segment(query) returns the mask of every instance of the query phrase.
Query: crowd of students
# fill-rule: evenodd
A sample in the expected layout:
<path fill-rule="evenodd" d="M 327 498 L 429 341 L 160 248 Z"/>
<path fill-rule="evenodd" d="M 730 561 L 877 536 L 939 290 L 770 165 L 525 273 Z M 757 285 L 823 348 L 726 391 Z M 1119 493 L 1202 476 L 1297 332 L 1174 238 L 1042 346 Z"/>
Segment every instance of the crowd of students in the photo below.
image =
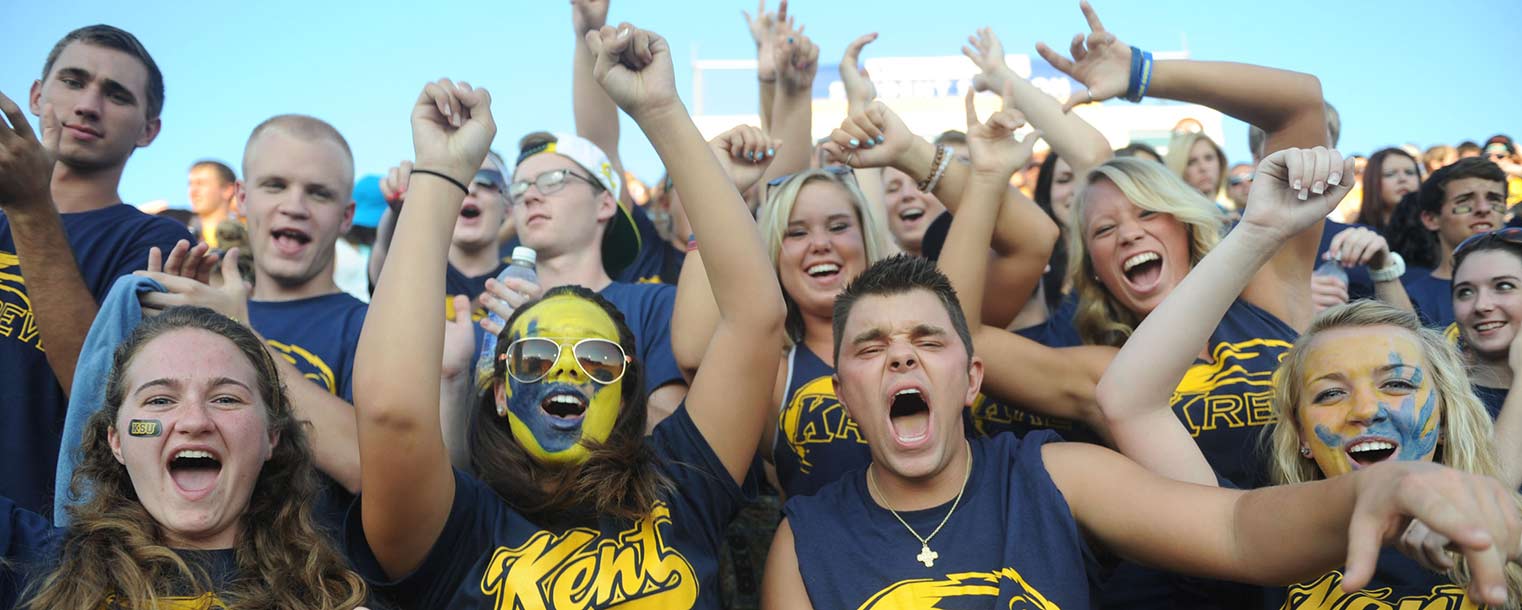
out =
<path fill-rule="evenodd" d="M 448 78 L 424 84 L 409 114 L 415 155 L 383 175 L 357 178 L 348 141 L 327 122 L 300 114 L 275 115 L 252 129 L 238 170 L 211 160 L 189 168 L 192 219 L 148 214 L 124 203 L 117 190 L 131 152 L 152 143 L 162 123 L 165 77 L 134 35 L 106 24 L 79 28 L 57 42 L 22 107 L 0 99 L 0 390 L 0 608 L 1181 608 L 1519 607 L 1522 596 L 1522 412 L 1522 375 L 1522 228 L 1509 228 L 1522 158 L 1504 135 L 1472 147 L 1380 150 L 1364 160 L 1335 149 L 1341 121 L 1312 75 L 1240 63 L 1161 59 L 1121 41 L 1083 1 L 1088 28 L 1063 53 L 1038 44 L 1042 57 L 1085 89 L 1060 102 L 1013 73 L 993 30 L 977 30 L 962 49 L 980 71 L 965 99 L 966 129 L 928 139 L 909 131 L 858 65 L 871 33 L 848 44 L 841 63 L 849 116 L 822 142 L 812 140 L 811 92 L 821 51 L 786 5 L 746 15 L 757 50 L 761 121 L 705 141 L 676 93 L 670 44 L 653 30 L 609 22 L 607 0 L 572 0 L 574 131 L 536 130 L 498 154 L 491 92 Z M 1071 107 L 1147 96 L 1205 105 L 1252 125 L 1253 162 L 1232 164 L 1208 136 L 1181 130 L 1163 155 L 1140 143 L 1117 149 Z M 618 153 L 620 112 L 632 117 L 668 169 L 646 201 L 636 201 Z M 999 110 L 980 118 L 975 93 L 1000 97 Z"/>

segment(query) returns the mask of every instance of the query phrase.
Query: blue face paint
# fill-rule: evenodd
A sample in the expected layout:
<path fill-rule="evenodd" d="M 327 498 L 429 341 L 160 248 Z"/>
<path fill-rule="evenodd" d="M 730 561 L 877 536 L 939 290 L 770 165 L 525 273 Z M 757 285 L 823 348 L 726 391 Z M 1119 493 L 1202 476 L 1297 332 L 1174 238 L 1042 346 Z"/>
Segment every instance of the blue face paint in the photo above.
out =
<path fill-rule="evenodd" d="M 1358 437 L 1371 436 L 1393 439 L 1400 445 L 1395 459 L 1406 461 L 1422 460 L 1434 452 L 1441 433 L 1441 425 L 1432 425 L 1432 418 L 1436 415 L 1437 403 L 1437 391 L 1429 391 L 1425 400 L 1418 406 L 1417 401 L 1424 378 L 1424 371 L 1418 367 L 1406 365 L 1397 353 L 1390 352 L 1389 363 L 1395 367 L 1394 378 L 1404 380 L 1415 388 L 1411 393 L 1403 396 L 1397 408 L 1393 409 L 1384 401 L 1378 402 L 1378 409 L 1370 424 Z M 1327 429 L 1324 425 L 1318 424 L 1313 430 L 1320 441 L 1328 447 L 1343 450 L 1348 439 Z M 1400 376 L 1405 369 L 1410 371 L 1410 377 Z"/>

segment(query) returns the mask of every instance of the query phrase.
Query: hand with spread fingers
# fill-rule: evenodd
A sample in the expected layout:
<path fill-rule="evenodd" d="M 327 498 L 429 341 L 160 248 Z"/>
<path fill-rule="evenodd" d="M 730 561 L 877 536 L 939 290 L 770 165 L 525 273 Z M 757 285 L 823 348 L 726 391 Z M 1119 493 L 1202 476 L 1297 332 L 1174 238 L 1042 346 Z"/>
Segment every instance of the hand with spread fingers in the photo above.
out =
<path fill-rule="evenodd" d="M 1325 218 L 1351 188 L 1353 183 L 1353 159 L 1345 159 L 1335 150 L 1316 147 L 1312 149 L 1287 149 L 1276 152 L 1263 160 L 1258 166 L 1242 220 L 1238 226 L 1263 230 L 1276 239 L 1288 239 Z"/>
<path fill-rule="evenodd" d="M 806 94 L 811 90 L 818 68 L 819 47 L 799 29 L 783 28 L 777 35 L 774 53 L 778 83 L 784 92 L 795 95 Z"/>
<path fill-rule="evenodd" d="M 883 167 L 892 165 L 909 151 L 916 137 L 896 114 L 880 101 L 873 101 L 863 110 L 849 115 L 838 128 L 831 132 L 830 141 L 820 145 L 831 157 L 855 168 Z"/>
<path fill-rule="evenodd" d="M 188 270 L 198 273 L 204 261 L 198 262 L 186 257 L 187 262 L 176 269 L 171 265 L 158 271 L 150 270 L 136 271 L 134 275 L 151 278 L 163 285 L 169 292 L 149 292 L 138 296 L 145 315 L 155 315 L 170 307 L 186 305 L 206 307 L 246 325 L 249 325 L 248 306 L 248 295 L 251 287 L 243 281 L 238 269 L 239 248 L 232 248 L 221 258 L 221 286 L 215 288 L 207 282 L 182 274 Z"/>
<path fill-rule="evenodd" d="M 849 112 L 861 109 L 877 97 L 877 91 L 866 69 L 860 66 L 860 54 L 864 47 L 877 39 L 878 33 L 870 33 L 858 37 L 848 45 L 839 66 L 840 77 L 846 92 Z"/>
<path fill-rule="evenodd" d="M 628 23 L 622 23 L 616 28 L 609 26 L 587 34 L 587 42 L 595 57 L 593 76 L 617 105 L 637 121 L 645 113 L 680 109 L 681 103 L 675 87 L 673 66 L 669 45 L 663 37 L 651 31 L 639 29 Z"/>
<path fill-rule="evenodd" d="M 1007 65 L 1001 41 L 989 27 L 979 28 L 975 35 L 968 38 L 969 45 L 962 47 L 962 51 L 981 71 L 973 80 L 974 91 L 1003 92 L 1009 78 L 1019 78 Z"/>
<path fill-rule="evenodd" d="M 975 92 L 970 90 L 964 95 L 967 124 L 967 139 L 973 173 L 978 175 L 991 176 L 1005 182 L 1029 160 L 1036 142 L 1041 136 L 1040 131 L 1034 131 L 1021 140 L 1015 139 L 1014 132 L 1025 124 L 1025 117 L 1010 105 L 1011 92 L 1006 82 L 1002 107 L 985 121 L 979 122 L 974 101 Z"/>
<path fill-rule="evenodd" d="M 1392 460 L 1357 472 L 1356 498 L 1348 530 L 1348 551 L 1345 572 L 1341 585 L 1343 592 L 1361 591 L 1372 579 L 1381 546 L 1387 543 L 1402 545 L 1413 520 L 1420 521 L 1430 532 L 1415 532 L 1421 546 L 1436 545 L 1449 546 L 1464 558 L 1471 578 L 1467 591 L 1472 598 L 1497 607 L 1507 602 L 1508 591 L 1505 567 L 1522 556 L 1522 512 L 1518 508 L 1515 492 L 1493 477 L 1466 473 L 1430 462 Z"/>
<path fill-rule="evenodd" d="M 146 270 L 150 272 L 160 272 L 191 279 L 211 285 L 214 279 L 212 274 L 221 258 L 219 254 L 211 250 L 208 245 L 203 243 L 191 246 L 189 240 L 179 240 L 171 250 L 166 261 L 159 247 L 150 248 Z"/>
<path fill-rule="evenodd" d="M 739 192 L 744 192 L 757 182 L 775 157 L 775 153 L 781 142 L 773 138 L 759 128 L 747 125 L 739 125 L 723 133 L 709 141 L 709 145 L 718 161 Z"/>
<path fill-rule="evenodd" d="M 1064 104 L 1064 112 L 1079 104 L 1100 101 L 1126 94 L 1129 82 L 1131 67 L 1131 48 L 1106 30 L 1092 6 L 1085 0 L 1079 5 L 1092 32 L 1088 35 L 1076 34 L 1070 44 L 1071 60 L 1057 53 L 1044 43 L 1037 43 L 1037 50 L 1041 57 L 1057 69 L 1085 85 L 1087 89 L 1086 95 L 1076 95 Z"/>
<path fill-rule="evenodd" d="M 442 79 L 427 84 L 414 105 L 411 117 L 416 164 L 417 169 L 444 173 L 462 184 L 468 184 L 483 161 L 497 129 L 490 110 L 491 96 L 487 90 L 473 88 L 467 83 Z"/>
<path fill-rule="evenodd" d="M 0 124 L 0 209 L 13 214 L 16 210 L 51 206 L 51 177 L 54 164 L 53 152 L 58 149 L 61 132 L 50 103 L 45 106 L 42 115 L 42 139 L 38 138 L 19 106 L 0 92 L 0 110 L 11 125 Z"/>
<path fill-rule="evenodd" d="M 742 15 L 745 19 L 752 38 L 757 48 L 758 68 L 758 80 L 765 82 L 772 82 L 776 80 L 775 48 L 779 31 L 784 29 L 791 30 L 793 25 L 793 19 L 787 15 L 787 0 L 782 0 L 776 13 L 766 11 L 766 0 L 758 0 L 757 12 L 754 17 L 742 10 Z"/>

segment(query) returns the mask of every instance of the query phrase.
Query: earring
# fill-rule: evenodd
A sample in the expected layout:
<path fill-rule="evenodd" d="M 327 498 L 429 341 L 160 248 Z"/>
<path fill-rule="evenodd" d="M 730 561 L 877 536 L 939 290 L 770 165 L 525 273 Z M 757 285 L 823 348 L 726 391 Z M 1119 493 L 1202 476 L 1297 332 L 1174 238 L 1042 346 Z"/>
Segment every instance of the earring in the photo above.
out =
<path fill-rule="evenodd" d="M 496 412 L 499 417 L 505 417 L 507 413 L 506 404 L 499 401 L 496 406 Z"/>
<path fill-rule="evenodd" d="M 1308 446 L 1302 445 L 1300 448 L 1300 454 L 1304 457 L 1309 458 L 1312 456 L 1312 452 Z"/>

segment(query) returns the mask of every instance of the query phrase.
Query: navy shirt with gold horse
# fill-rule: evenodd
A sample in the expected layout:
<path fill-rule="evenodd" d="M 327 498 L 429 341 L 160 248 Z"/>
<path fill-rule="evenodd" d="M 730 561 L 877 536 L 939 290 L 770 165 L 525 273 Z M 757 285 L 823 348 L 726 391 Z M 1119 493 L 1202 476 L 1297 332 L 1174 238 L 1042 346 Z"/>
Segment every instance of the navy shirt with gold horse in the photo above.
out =
<path fill-rule="evenodd" d="M 724 529 L 744 500 L 742 492 L 682 407 L 658 425 L 647 441 L 655 449 L 673 486 L 645 520 L 632 522 L 603 518 L 596 528 L 545 529 L 526 519 L 481 480 L 456 471 L 455 495 L 448 520 L 429 554 L 414 572 L 393 582 L 381 571 L 360 528 L 360 503 L 356 502 L 349 516 L 349 551 L 357 569 L 404 608 L 556 609 L 561 610 L 627 607 L 684 609 L 689 608 L 719 609 L 718 554 Z"/>
<path fill-rule="evenodd" d="M 931 533 L 944 518 L 946 523 L 928 544 L 937 555 L 928 566 L 919 559 L 922 544 L 888 511 L 871 499 L 863 470 L 856 470 L 812 496 L 791 498 L 784 509 L 792 529 L 799 570 L 813 607 L 870 610 L 936 608 L 949 609 L 1036 608 L 1089 608 L 1092 582 L 1087 575 L 1094 562 L 1067 503 L 1046 470 L 1041 447 L 1060 438 L 1050 431 L 1037 431 L 1021 439 L 1009 434 L 972 441 L 972 470 L 957 509 L 947 517 L 951 502 L 928 510 L 899 512 L 900 516 L 922 535 Z"/>

